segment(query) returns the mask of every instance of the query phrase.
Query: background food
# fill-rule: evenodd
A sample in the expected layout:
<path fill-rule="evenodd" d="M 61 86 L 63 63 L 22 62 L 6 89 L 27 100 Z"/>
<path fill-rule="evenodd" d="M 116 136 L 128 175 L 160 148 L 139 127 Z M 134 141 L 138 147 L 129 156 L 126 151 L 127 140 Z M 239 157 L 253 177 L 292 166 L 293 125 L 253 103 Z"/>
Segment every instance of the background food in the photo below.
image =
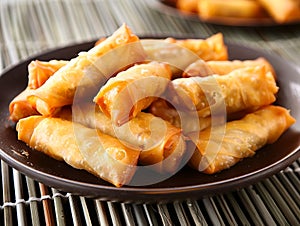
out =
<path fill-rule="evenodd" d="M 300 0 L 177 0 L 175 5 L 179 9 L 184 12 L 194 13 L 198 14 L 200 18 L 207 20 L 212 20 L 218 18 L 259 19 L 266 18 L 270 18 L 279 24 L 295 22 L 300 20 Z"/>

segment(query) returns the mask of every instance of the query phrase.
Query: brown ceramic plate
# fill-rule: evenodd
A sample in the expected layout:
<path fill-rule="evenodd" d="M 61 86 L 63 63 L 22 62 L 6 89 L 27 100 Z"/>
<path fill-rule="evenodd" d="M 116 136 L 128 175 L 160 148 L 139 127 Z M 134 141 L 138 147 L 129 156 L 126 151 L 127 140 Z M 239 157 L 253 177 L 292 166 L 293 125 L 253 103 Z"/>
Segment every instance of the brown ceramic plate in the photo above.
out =
<path fill-rule="evenodd" d="M 293 116 L 297 119 L 297 123 L 284 133 L 276 143 L 267 146 L 258 151 L 254 157 L 245 159 L 231 168 L 214 175 L 205 175 L 186 167 L 170 178 L 157 184 L 141 187 L 126 187 L 118 188 L 84 171 L 74 169 L 63 162 L 57 161 L 37 151 L 31 149 L 22 142 L 17 140 L 17 134 L 15 130 L 15 125 L 8 121 L 9 114 L 8 109 L 9 102 L 21 91 L 27 86 L 27 65 L 33 59 L 45 60 L 56 59 L 69 59 L 75 56 L 79 51 L 90 49 L 95 42 L 89 42 L 58 49 L 35 56 L 16 65 L 5 71 L 0 78 L 0 124 L 0 148 L 1 158 L 11 166 L 28 176 L 47 185 L 63 191 L 91 197 L 96 197 L 105 200 L 132 202 L 155 202 L 181 200 L 191 198 L 198 198 L 219 193 L 225 192 L 244 187 L 278 172 L 288 166 L 300 157 L 299 147 L 300 143 L 300 69 L 273 54 L 268 54 L 261 51 L 234 44 L 227 44 L 231 59 L 253 59 L 260 56 L 265 57 L 274 65 L 277 73 L 280 90 L 277 103 L 290 109 Z"/>
<path fill-rule="evenodd" d="M 190 12 L 185 12 L 180 10 L 176 8 L 176 0 L 149 0 L 149 5 L 153 8 L 163 13 L 170 15 L 176 16 L 180 16 L 190 20 L 198 21 L 208 23 L 219 25 L 234 26 L 242 26 L 246 27 L 251 26 L 257 27 L 266 26 L 275 26 L 279 25 L 279 24 L 275 22 L 272 18 L 267 17 L 257 18 L 250 18 L 226 17 L 218 17 L 204 18 L 200 15 L 196 13 Z M 283 25 L 299 23 L 299 21 L 295 21 L 297 22 L 291 22 L 285 23 L 280 25 Z"/>

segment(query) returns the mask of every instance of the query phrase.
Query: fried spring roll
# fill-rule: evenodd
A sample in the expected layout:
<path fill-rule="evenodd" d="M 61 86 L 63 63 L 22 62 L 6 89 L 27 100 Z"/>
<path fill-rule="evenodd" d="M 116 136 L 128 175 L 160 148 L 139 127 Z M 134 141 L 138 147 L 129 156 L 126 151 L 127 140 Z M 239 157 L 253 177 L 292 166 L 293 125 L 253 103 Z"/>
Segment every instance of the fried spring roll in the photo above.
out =
<path fill-rule="evenodd" d="M 118 187 L 129 183 L 135 172 L 139 155 L 139 151 L 133 150 L 125 146 L 117 139 L 102 133 L 100 131 L 88 128 L 80 124 L 58 118 L 48 118 L 41 116 L 31 116 L 20 120 L 17 124 L 18 139 L 24 141 L 28 146 L 44 153 L 51 157 L 61 161 L 63 160 L 68 164 L 77 169 L 83 169 L 113 184 Z"/>
<path fill-rule="evenodd" d="M 183 39 L 183 40 L 171 38 L 167 38 L 165 41 L 167 42 L 176 44 L 180 46 L 188 49 L 205 61 L 216 60 L 228 60 L 228 53 L 227 48 L 224 42 L 224 39 L 222 33 L 218 33 L 216 34 L 211 36 L 206 39 Z"/>
<path fill-rule="evenodd" d="M 266 10 L 272 17 L 277 23 L 285 23 L 289 22 L 298 21 L 300 20 L 300 1 L 298 0 L 283 0 L 285 1 L 279 0 L 258 0 L 258 1 Z"/>
<path fill-rule="evenodd" d="M 33 106 L 27 101 L 27 97 L 31 95 L 32 94 L 32 90 L 28 88 L 27 88 L 19 94 L 10 102 L 9 106 L 9 110 L 10 114 L 9 119 L 15 122 L 19 121 L 22 118 L 24 118 L 28 116 L 35 115 L 39 114 Z"/>
<path fill-rule="evenodd" d="M 266 59 L 262 57 L 252 60 L 248 60 L 240 61 L 242 60 L 222 61 L 207 61 L 205 62 L 201 60 L 199 60 L 193 63 L 187 67 L 182 76 L 183 77 L 204 77 L 206 76 L 215 74 L 220 75 L 225 75 L 237 69 L 248 67 L 263 66 L 265 66 L 266 70 L 266 71 L 271 72 L 274 76 L 274 78 L 276 78 L 276 74 L 274 69 L 270 62 Z"/>
<path fill-rule="evenodd" d="M 273 103 L 276 99 L 275 95 L 278 90 L 274 77 L 270 72 L 266 72 L 265 67 L 247 67 L 245 68 L 237 69 L 226 75 L 221 76 L 217 75 L 213 75 L 206 77 L 200 77 L 182 78 L 171 81 L 177 93 L 173 102 L 180 108 L 185 108 L 191 110 L 197 110 L 200 116 L 205 117 L 209 116 L 211 113 L 211 107 L 224 105 L 226 109 L 226 113 L 232 113 L 250 109 L 256 108 Z"/>
<path fill-rule="evenodd" d="M 159 40 L 155 39 L 145 39 L 141 40 L 143 46 L 147 55 L 147 59 L 154 61 L 165 62 L 169 63 L 171 67 L 173 78 L 179 77 L 186 67 L 197 60 L 201 59 L 205 61 L 210 60 L 228 60 L 228 53 L 226 45 L 224 44 L 223 35 L 219 33 L 205 39 L 185 39 L 181 40 L 170 37 L 166 39 Z"/>
<path fill-rule="evenodd" d="M 199 0 L 198 3 L 198 12 L 201 18 L 207 19 L 211 19 L 217 17 L 228 17 L 249 18 L 257 18 L 265 16 L 265 12 L 261 6 L 257 1 L 249 0 Z"/>
<path fill-rule="evenodd" d="M 35 60 L 30 62 L 28 66 L 28 84 L 25 90 L 23 91 L 12 100 L 9 106 L 10 120 L 17 122 L 20 119 L 31 115 L 35 115 L 39 114 L 33 105 L 27 100 L 29 96 L 33 95 L 35 89 L 36 89 L 43 85 L 46 80 L 56 72 L 56 71 L 67 63 L 67 61 L 59 60 L 52 60 L 48 62 Z"/>
<path fill-rule="evenodd" d="M 208 66 L 215 74 L 222 75 L 228 74 L 236 69 L 247 67 L 264 66 L 267 72 L 271 72 L 274 76 L 276 79 L 276 74 L 275 70 L 270 62 L 266 59 L 262 57 L 260 57 L 253 60 L 247 60 L 241 61 L 242 60 L 225 61 L 208 61 L 207 64 Z"/>
<path fill-rule="evenodd" d="M 188 12 L 197 13 L 198 9 L 198 0 L 177 0 L 176 3 L 176 7 L 180 10 L 185 11 L 183 12 Z"/>
<path fill-rule="evenodd" d="M 32 89 L 36 89 L 40 87 L 57 71 L 68 63 L 68 61 L 62 60 L 55 60 L 45 61 L 33 60 L 28 66 L 28 73 L 29 71 L 28 80 L 28 87 Z"/>
<path fill-rule="evenodd" d="M 168 64 L 160 63 L 154 61 L 149 63 L 136 65 L 122 72 L 118 73 L 116 77 L 112 78 L 103 86 L 95 97 L 94 102 L 98 104 L 103 113 L 109 117 L 115 125 L 120 126 L 132 119 L 142 110 L 146 108 L 160 95 L 164 92 L 172 76 L 170 68 Z"/>
<path fill-rule="evenodd" d="M 164 120 L 149 113 L 139 112 L 136 117 L 123 125 L 118 127 L 114 126 L 111 120 L 100 111 L 98 107 L 92 104 L 85 104 L 81 105 L 72 106 L 72 111 L 65 109 L 59 112 L 56 117 L 59 117 L 79 123 L 91 128 L 95 128 L 106 134 L 117 138 L 130 147 L 141 151 L 139 159 L 140 164 L 150 166 L 155 170 L 159 172 L 167 172 L 171 173 L 177 170 L 185 151 L 185 138 L 182 134 L 180 128 L 177 128 Z"/>
<path fill-rule="evenodd" d="M 208 174 L 212 174 L 228 168 L 234 165 L 243 159 L 254 155 L 257 150 L 268 144 L 274 143 L 296 120 L 289 114 L 289 111 L 282 107 L 269 105 L 270 106 L 265 107 L 247 115 L 243 119 L 229 122 L 226 125 L 208 129 L 200 132 L 199 137 L 196 142 L 196 149 L 189 162 L 190 166 L 195 169 Z"/>
<path fill-rule="evenodd" d="M 39 88 L 35 92 L 32 96 L 27 99 L 36 107 L 37 111 L 46 116 L 50 116 L 52 115 L 63 106 L 72 104 L 76 94 L 76 98 L 81 98 L 86 96 L 95 95 L 99 88 L 106 80 L 120 69 L 137 62 L 143 61 L 145 57 L 144 51 L 137 36 L 133 34 L 129 28 L 124 24 L 109 37 L 86 52 L 82 52 L 76 57 L 70 60 L 65 66 L 61 68 L 52 76 Z"/>

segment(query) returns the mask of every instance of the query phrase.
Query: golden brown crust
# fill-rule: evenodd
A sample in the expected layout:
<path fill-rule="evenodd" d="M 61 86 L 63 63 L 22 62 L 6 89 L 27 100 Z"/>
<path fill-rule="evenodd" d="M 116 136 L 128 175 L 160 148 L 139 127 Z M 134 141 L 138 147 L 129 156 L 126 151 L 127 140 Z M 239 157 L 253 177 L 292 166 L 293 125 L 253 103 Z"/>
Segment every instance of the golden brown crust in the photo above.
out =
<path fill-rule="evenodd" d="M 95 97 L 94 102 L 98 104 L 100 108 L 112 121 L 116 125 L 120 126 L 133 118 L 140 112 L 147 107 L 160 95 L 164 92 L 172 76 L 170 68 L 168 64 L 160 63 L 154 61 L 146 64 L 135 65 L 125 71 L 120 72 L 116 77 L 112 78 L 103 86 Z M 159 78 L 163 78 L 160 81 Z"/>
<path fill-rule="evenodd" d="M 100 111 L 98 107 L 92 104 L 85 104 L 81 106 L 73 106 L 73 118 L 70 111 L 66 114 L 68 110 L 60 112 L 57 116 L 69 119 L 82 124 L 88 127 L 97 129 L 104 133 L 117 138 L 129 147 L 141 151 L 139 163 L 143 165 L 151 165 L 156 164 L 155 169 L 160 172 L 173 172 L 177 170 L 181 159 L 185 151 L 185 141 L 180 128 L 177 128 L 164 120 L 149 113 L 141 112 L 136 115 L 136 117 L 123 125 L 118 127 L 114 126 L 111 120 Z M 168 160 L 168 165 L 164 160 L 170 156 L 172 154 L 172 160 Z M 151 159 L 147 157 L 151 155 Z"/>
<path fill-rule="evenodd" d="M 56 71 L 67 63 L 67 61 L 59 60 L 52 60 L 48 62 L 44 61 L 34 60 L 29 63 L 28 68 L 28 84 L 25 90 L 23 91 L 12 100 L 9 106 L 10 116 L 10 120 L 16 122 L 20 119 L 28 116 L 35 115 L 39 114 L 34 105 L 29 101 L 28 102 L 28 97 L 34 94 L 34 90 L 41 86 L 47 81 L 49 77 L 53 75 Z"/>
<path fill-rule="evenodd" d="M 249 67 L 237 69 L 226 75 L 221 76 L 217 75 L 214 75 L 203 78 L 199 77 L 177 79 L 172 81 L 172 83 L 176 91 L 179 96 L 178 100 L 184 100 L 182 101 L 178 101 L 178 106 L 185 107 L 191 110 L 196 109 L 202 117 L 206 117 L 210 115 L 210 109 L 212 105 L 223 104 L 225 105 L 227 113 L 237 112 L 251 108 L 255 108 L 273 103 L 276 99 L 275 94 L 277 93 L 278 89 L 273 75 L 266 71 L 264 67 L 258 67 Z M 263 90 L 262 92 L 258 92 L 258 90 Z M 176 103 L 176 99 L 174 99 L 174 103 Z"/>
<path fill-rule="evenodd" d="M 196 142 L 196 150 L 189 163 L 191 167 L 207 174 L 212 174 L 228 168 L 232 166 L 243 159 L 254 155 L 256 151 L 265 145 L 275 142 L 296 120 L 290 115 L 288 110 L 282 107 L 269 105 L 270 106 L 265 107 L 247 115 L 242 119 L 229 122 L 225 125 L 214 128 L 210 128 L 201 132 Z"/>
<path fill-rule="evenodd" d="M 197 55 L 203 60 L 205 61 L 214 60 L 228 60 L 228 52 L 227 47 L 224 42 L 223 34 L 222 33 L 218 33 L 211 36 L 206 39 L 187 39 L 181 40 L 172 38 L 168 38 L 164 41 L 176 44 L 180 46 L 188 49 Z"/>
<path fill-rule="evenodd" d="M 248 67 L 263 66 L 264 66 L 267 72 L 271 72 L 276 78 L 276 74 L 275 70 L 271 64 L 268 60 L 262 57 L 260 57 L 253 60 L 246 60 L 240 61 L 242 60 L 222 61 L 210 61 L 206 62 L 208 66 L 214 73 L 214 74 L 223 75 L 227 74 L 237 69 Z"/>
<path fill-rule="evenodd" d="M 28 73 L 29 71 L 28 80 L 28 87 L 32 89 L 36 89 L 43 85 L 55 72 L 68 63 L 68 61 L 62 60 L 55 60 L 45 61 L 33 60 L 28 66 Z"/>
<path fill-rule="evenodd" d="M 76 92 L 80 92 L 80 96 L 89 94 L 94 91 L 94 86 L 105 82 L 115 71 L 120 66 L 126 66 L 128 61 L 135 60 L 140 60 L 144 58 L 142 48 L 139 44 L 139 38 L 131 32 L 131 30 L 124 24 L 109 37 L 91 49 L 87 52 L 81 53 L 75 58 L 71 60 L 46 81 L 44 85 L 36 90 L 34 94 L 29 98 L 31 103 L 36 106 L 36 109 L 43 115 L 47 116 L 55 114 L 58 108 L 72 104 Z M 113 56 L 108 54 L 112 49 L 122 51 L 122 48 L 117 47 L 127 47 L 128 44 L 132 44 L 129 48 L 135 49 L 140 51 L 140 55 L 127 52 L 128 56 L 119 61 L 112 61 Z M 105 62 L 108 64 L 116 63 L 115 67 L 107 68 L 108 65 L 104 65 L 103 59 L 101 58 L 101 63 L 98 59 L 104 55 L 109 62 Z M 78 87 L 84 87 L 79 91 L 78 91 Z"/>
<path fill-rule="evenodd" d="M 243 60 L 222 61 L 224 60 L 217 61 L 213 60 L 211 61 L 207 61 L 199 60 L 193 63 L 187 67 L 182 75 L 182 77 L 204 77 L 215 74 L 220 75 L 225 75 L 237 69 L 239 69 L 247 67 L 264 66 L 266 69 L 266 71 L 272 73 L 272 74 L 276 80 L 276 74 L 275 70 L 271 64 L 268 60 L 262 57 L 260 57 L 253 60 Z"/>
<path fill-rule="evenodd" d="M 129 183 L 135 171 L 135 167 L 137 163 L 140 152 L 131 149 L 125 146 L 117 139 L 102 133 L 98 130 L 91 129 L 79 124 L 68 121 L 58 118 L 49 118 L 41 116 L 32 116 L 20 120 L 17 125 L 18 139 L 27 143 L 30 147 L 42 152 L 58 160 L 63 160 L 74 168 L 86 170 L 113 184 L 118 187 L 123 185 Z"/>
<path fill-rule="evenodd" d="M 27 101 L 27 97 L 31 95 L 32 94 L 32 90 L 28 88 L 27 88 L 19 94 L 11 101 L 9 105 L 10 119 L 11 120 L 15 122 L 19 121 L 22 118 L 24 118 L 28 116 L 35 115 L 39 114 L 33 106 Z"/>

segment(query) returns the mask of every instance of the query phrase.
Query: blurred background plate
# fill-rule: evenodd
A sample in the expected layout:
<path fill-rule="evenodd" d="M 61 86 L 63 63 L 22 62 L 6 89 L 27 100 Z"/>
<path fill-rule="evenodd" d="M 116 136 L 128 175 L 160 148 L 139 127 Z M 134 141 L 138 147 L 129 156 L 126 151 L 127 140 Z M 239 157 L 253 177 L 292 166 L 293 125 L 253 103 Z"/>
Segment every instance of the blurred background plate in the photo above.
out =
<path fill-rule="evenodd" d="M 278 139 L 278 141 L 259 150 L 254 157 L 245 159 L 229 169 L 214 175 L 206 175 L 186 167 L 170 178 L 159 183 L 143 187 L 132 187 L 126 186 L 118 188 L 84 171 L 75 169 L 63 162 L 58 161 L 30 148 L 24 143 L 17 140 L 17 135 L 14 124 L 8 121 L 9 114 L 8 105 L 15 96 L 27 86 L 27 64 L 34 59 L 44 60 L 57 59 L 69 59 L 77 55 L 79 51 L 91 49 L 95 42 L 87 42 L 53 50 L 30 58 L 6 70 L 0 78 L 0 94 L 1 98 L 0 105 L 0 150 L 1 158 L 11 166 L 28 176 L 47 185 L 63 191 L 106 200 L 128 202 L 160 202 L 180 200 L 185 200 L 189 198 L 198 198 L 229 191 L 244 187 L 276 173 L 290 165 L 300 157 L 299 147 L 300 143 L 300 70 L 296 66 L 273 54 L 268 54 L 264 52 L 239 45 L 228 43 L 229 57 L 233 59 L 253 59 L 259 57 L 265 57 L 274 65 L 278 78 L 279 91 L 277 104 L 281 105 L 291 110 L 291 114 L 297 119 L 296 123 Z"/>
<path fill-rule="evenodd" d="M 253 27 L 274 26 L 278 26 L 295 24 L 300 22 L 300 21 L 294 22 L 290 22 L 282 24 L 277 23 L 272 19 L 268 17 L 256 18 L 250 18 L 226 17 L 221 16 L 219 17 L 212 17 L 208 19 L 204 18 L 200 15 L 196 13 L 188 12 L 183 11 L 176 8 L 176 0 L 149 0 L 149 3 L 151 7 L 163 13 L 174 16 L 178 16 L 182 17 L 186 19 L 218 25 L 235 26 L 240 26 L 245 27 L 249 26 Z"/>

